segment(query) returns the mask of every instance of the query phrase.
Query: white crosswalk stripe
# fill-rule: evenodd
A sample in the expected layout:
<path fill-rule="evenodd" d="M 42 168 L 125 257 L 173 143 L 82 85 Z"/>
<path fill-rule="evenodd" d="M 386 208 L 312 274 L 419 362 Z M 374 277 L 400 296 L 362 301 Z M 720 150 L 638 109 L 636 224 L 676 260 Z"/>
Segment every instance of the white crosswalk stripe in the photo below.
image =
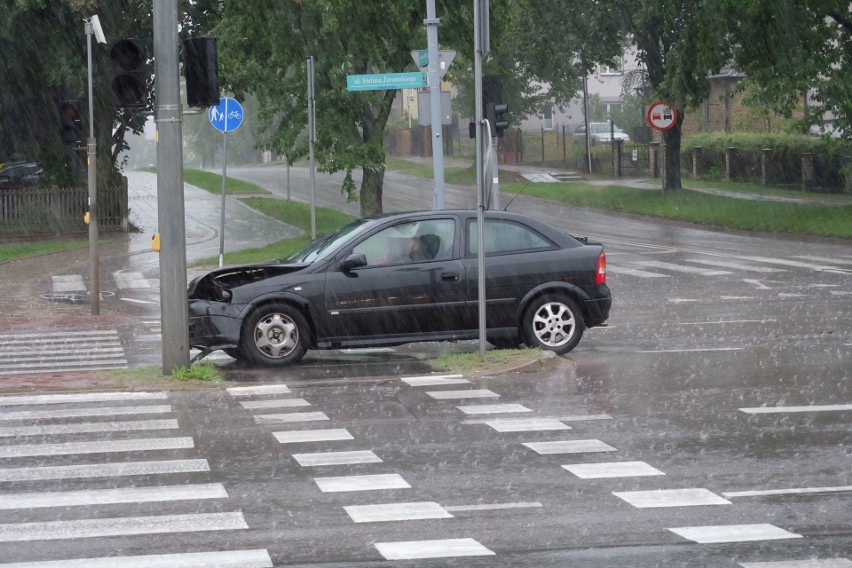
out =
<path fill-rule="evenodd" d="M 118 271 L 111 273 L 118 289 L 144 289 L 151 288 L 151 284 L 144 276 L 141 272 L 131 272 Z"/>
<path fill-rule="evenodd" d="M 611 274 L 631 276 L 641 278 L 663 278 L 672 277 L 664 271 L 698 274 L 705 276 L 714 276 L 732 274 L 727 270 L 716 270 L 681 264 L 680 262 L 703 265 L 720 269 L 758 273 L 776 273 L 785 272 L 792 268 L 796 268 L 821 272 L 851 273 L 849 267 L 852 261 L 843 258 L 837 259 L 806 255 L 794 256 L 790 259 L 755 256 L 741 256 L 733 255 L 727 258 L 711 254 L 709 258 L 690 257 L 678 262 L 665 262 L 654 260 L 625 261 L 620 259 L 619 264 L 610 263 L 606 270 Z M 624 262 L 645 268 L 655 268 L 664 272 L 658 272 L 627 267 L 620 264 Z M 764 265 L 777 265 L 776 267 Z"/>
<path fill-rule="evenodd" d="M 271 568 L 273 564 L 268 552 L 264 549 L 220 551 L 186 553 L 162 554 L 139 556 L 116 556 L 96 558 L 88 558 L 38 562 L 26 562 L 0 565 L 4 568 L 113 568 L 117 567 L 126 568 L 207 568 L 213 566 L 220 568 Z"/>
<path fill-rule="evenodd" d="M 710 276 L 731 274 L 728 271 L 712 270 L 666 262 L 649 260 L 650 261 L 633 261 L 632 264 L 640 265 L 638 266 L 657 268 L 677 272 L 697 274 L 704 276 Z"/>
<path fill-rule="evenodd" d="M 72 331 L 47 331 L 40 333 L 0 335 L 0 350 L 4 355 L 0 361 L 0 375 L 12 375 L 124 368 L 129 366 L 117 330 Z"/>

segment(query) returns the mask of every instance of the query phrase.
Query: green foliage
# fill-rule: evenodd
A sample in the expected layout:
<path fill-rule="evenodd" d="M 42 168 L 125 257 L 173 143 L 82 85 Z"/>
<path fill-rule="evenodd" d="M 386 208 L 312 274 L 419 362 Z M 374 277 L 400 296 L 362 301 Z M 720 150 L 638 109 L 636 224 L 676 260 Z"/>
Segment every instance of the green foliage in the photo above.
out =
<path fill-rule="evenodd" d="M 58 241 L 45 241 L 22 243 L 13 243 L 0 245 L 0 263 L 11 261 L 16 259 L 41 255 L 66 250 L 82 248 L 87 246 L 88 241 L 84 240 L 62 240 Z"/>
<path fill-rule="evenodd" d="M 174 369 L 170 379 L 180 381 L 205 381 L 218 382 L 222 380 L 221 375 L 216 367 L 212 363 L 206 362 L 192 365 L 188 367 L 178 367 Z"/>
<path fill-rule="evenodd" d="M 483 358 L 479 353 L 447 353 L 429 361 L 430 366 L 439 371 L 468 375 L 493 372 L 513 366 L 536 361 L 541 355 L 541 349 L 497 349 L 487 351 Z"/>
<path fill-rule="evenodd" d="M 763 149 L 771 149 L 776 153 L 781 153 L 795 155 L 807 152 L 829 155 L 843 154 L 852 151 L 852 147 L 827 139 L 803 135 L 795 135 L 780 133 L 756 132 L 703 132 L 691 135 L 683 149 L 683 156 L 691 155 L 692 148 L 698 146 L 704 148 L 709 151 L 722 152 L 731 147 L 748 152 L 757 152 Z"/>

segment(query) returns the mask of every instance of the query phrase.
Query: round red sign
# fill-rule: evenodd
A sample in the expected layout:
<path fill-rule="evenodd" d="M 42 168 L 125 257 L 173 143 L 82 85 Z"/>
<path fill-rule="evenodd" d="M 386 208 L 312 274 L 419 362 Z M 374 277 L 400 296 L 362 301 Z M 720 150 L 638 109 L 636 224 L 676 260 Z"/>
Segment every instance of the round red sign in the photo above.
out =
<path fill-rule="evenodd" d="M 671 129 L 676 124 L 677 118 L 677 112 L 675 108 L 670 106 L 666 101 L 659 101 L 650 106 L 647 113 L 647 120 L 651 127 L 658 130 L 663 131 Z"/>

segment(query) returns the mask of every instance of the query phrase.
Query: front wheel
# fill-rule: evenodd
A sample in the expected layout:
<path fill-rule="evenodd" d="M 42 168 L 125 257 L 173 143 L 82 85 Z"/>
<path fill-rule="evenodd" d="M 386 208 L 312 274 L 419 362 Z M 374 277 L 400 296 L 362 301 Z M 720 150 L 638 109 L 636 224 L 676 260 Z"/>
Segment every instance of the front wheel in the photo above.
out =
<path fill-rule="evenodd" d="M 287 366 L 300 361 L 307 351 L 310 330 L 306 318 L 295 308 L 286 304 L 269 304 L 259 308 L 250 315 L 243 331 L 239 352 L 250 362 L 262 366 Z"/>
<path fill-rule="evenodd" d="M 522 323 L 522 328 L 526 344 L 531 347 L 535 347 L 561 354 L 571 351 L 579 342 L 583 334 L 584 324 L 582 313 L 576 303 L 566 296 L 558 295 L 546 295 L 535 300 L 525 312 Z"/>

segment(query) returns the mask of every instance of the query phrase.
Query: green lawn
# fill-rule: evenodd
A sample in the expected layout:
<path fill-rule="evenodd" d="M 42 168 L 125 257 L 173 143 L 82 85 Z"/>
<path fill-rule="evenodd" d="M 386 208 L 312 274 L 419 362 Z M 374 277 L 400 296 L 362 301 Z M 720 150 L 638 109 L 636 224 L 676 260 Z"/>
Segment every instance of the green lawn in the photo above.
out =
<path fill-rule="evenodd" d="M 184 169 L 184 182 L 195 186 L 215 194 L 221 194 L 222 188 L 222 177 L 220 174 L 194 169 Z M 251 183 L 228 177 L 226 181 L 226 194 L 267 194 L 270 193 L 261 187 Z"/>
<path fill-rule="evenodd" d="M 84 247 L 88 246 L 88 240 L 75 240 L 42 241 L 32 242 L 25 242 L 0 245 L 0 263 L 6 262 L 17 259 Z"/>

